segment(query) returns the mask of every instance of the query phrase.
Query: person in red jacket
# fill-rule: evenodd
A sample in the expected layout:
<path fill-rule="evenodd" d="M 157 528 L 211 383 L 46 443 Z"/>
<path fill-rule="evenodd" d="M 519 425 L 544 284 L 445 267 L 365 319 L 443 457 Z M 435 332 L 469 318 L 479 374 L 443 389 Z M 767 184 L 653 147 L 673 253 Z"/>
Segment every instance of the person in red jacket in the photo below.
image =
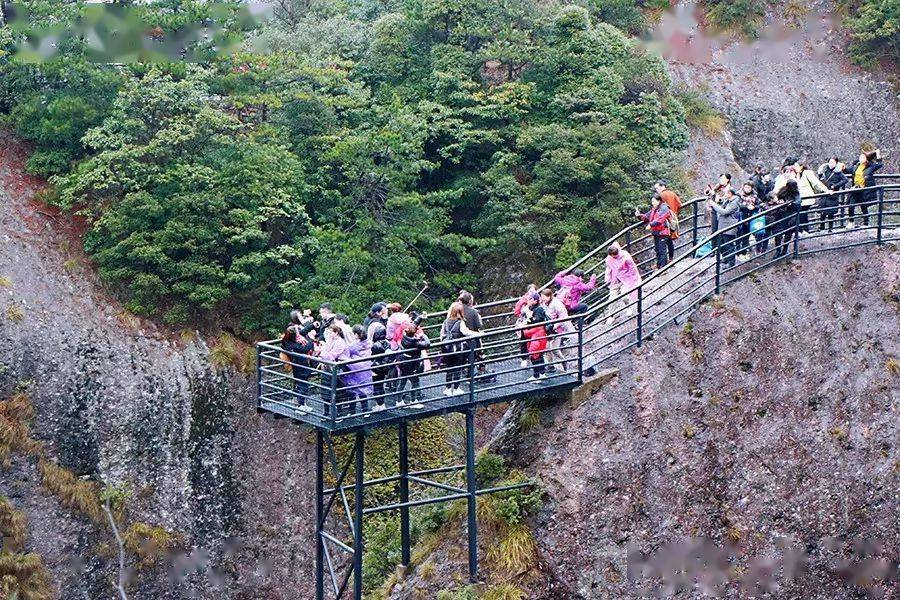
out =
<path fill-rule="evenodd" d="M 532 316 L 522 333 L 528 340 L 527 347 L 533 370 L 533 375 L 527 379 L 532 383 L 539 383 L 547 378 L 544 373 L 545 367 L 544 354 L 548 346 L 547 327 L 544 322 L 547 321 L 547 316 L 542 306 L 538 305 L 533 308 Z"/>
<path fill-rule="evenodd" d="M 667 241 L 668 257 L 669 261 L 674 260 L 675 248 L 674 240 L 678 238 L 678 232 L 677 227 L 672 227 L 671 225 L 678 223 L 678 218 L 682 205 L 680 198 L 675 192 L 668 188 L 666 181 L 660 180 L 655 185 L 655 189 L 656 193 L 667 206 L 675 218 L 674 220 L 670 220 L 670 235 Z"/>
<path fill-rule="evenodd" d="M 638 211 L 635 212 L 635 216 L 648 223 L 647 228 L 653 236 L 654 248 L 656 256 L 657 268 L 663 268 L 668 262 L 667 241 L 670 237 L 669 221 L 671 212 L 666 204 L 657 196 L 652 199 L 652 209 L 646 213 L 642 214 Z"/>

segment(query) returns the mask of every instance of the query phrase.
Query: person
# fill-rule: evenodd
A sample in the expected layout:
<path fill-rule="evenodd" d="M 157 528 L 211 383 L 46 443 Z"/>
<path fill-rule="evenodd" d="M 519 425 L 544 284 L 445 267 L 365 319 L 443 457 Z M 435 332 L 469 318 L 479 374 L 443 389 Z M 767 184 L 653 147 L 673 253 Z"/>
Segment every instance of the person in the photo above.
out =
<path fill-rule="evenodd" d="M 412 324 L 412 319 L 409 314 L 405 312 L 403 308 L 400 304 L 395 302 L 387 305 L 388 315 L 387 321 L 385 325 L 387 338 L 390 343 L 393 350 L 398 349 L 405 329 L 408 325 Z"/>
<path fill-rule="evenodd" d="M 306 405 L 305 399 L 309 391 L 309 380 L 312 370 L 308 357 L 315 349 L 313 332 L 318 324 L 298 310 L 292 310 L 290 314 L 290 323 L 283 333 L 281 347 L 283 351 L 287 352 L 294 385 L 294 391 L 297 396 L 297 409 L 303 412 L 307 412 L 311 409 Z"/>
<path fill-rule="evenodd" d="M 788 181 L 797 179 L 798 165 L 798 159 L 791 157 L 784 160 L 781 171 L 774 183 L 773 191 L 777 194 L 785 186 Z"/>
<path fill-rule="evenodd" d="M 758 164 L 753 175 L 752 179 L 755 193 L 758 199 L 763 200 L 767 198 L 774 188 L 774 182 L 772 182 L 769 170 L 764 168 L 762 164 Z"/>
<path fill-rule="evenodd" d="M 373 304 L 368 315 L 363 321 L 362 325 L 366 331 L 368 340 L 371 344 L 373 336 L 376 326 L 381 325 L 382 327 L 386 326 L 388 314 L 387 303 L 383 302 L 378 302 Z"/>
<path fill-rule="evenodd" d="M 448 342 L 442 346 L 442 367 L 446 369 L 445 376 L 445 387 L 443 392 L 444 396 L 454 396 L 464 394 L 460 387 L 460 383 L 463 373 L 463 368 L 468 354 L 466 344 L 460 341 L 466 337 L 478 336 L 477 332 L 468 328 L 465 319 L 464 305 L 458 301 L 451 304 L 447 316 L 441 328 L 441 342 Z"/>
<path fill-rule="evenodd" d="M 788 180 L 776 195 L 778 210 L 774 211 L 773 223 L 776 251 L 776 258 L 787 255 L 789 245 L 795 233 L 797 222 L 796 216 L 801 206 L 801 197 L 796 180 Z"/>
<path fill-rule="evenodd" d="M 756 226 L 762 225 L 762 227 L 757 229 L 754 234 L 756 239 L 756 252 L 757 256 L 764 254 L 768 251 L 769 241 L 772 236 L 773 228 L 768 224 L 775 220 L 775 215 L 770 213 L 756 217 L 761 220 Z M 771 208 L 775 207 L 778 202 L 775 192 L 770 192 L 758 206 L 758 213 L 764 212 Z"/>
<path fill-rule="evenodd" d="M 369 416 L 367 399 L 373 395 L 374 389 L 373 383 L 372 360 L 365 360 L 346 365 L 345 370 L 341 377 L 341 383 L 348 398 L 356 401 L 348 404 L 348 414 L 364 413 L 365 418 Z M 361 325 L 352 326 L 351 332 L 354 338 L 341 358 L 342 361 L 352 360 L 362 358 L 369 358 L 371 354 L 370 346 L 367 339 L 367 330 Z"/>
<path fill-rule="evenodd" d="M 474 307 L 474 298 L 472 294 L 466 290 L 462 290 L 458 296 L 458 300 L 463 306 L 465 324 L 469 330 L 476 333 L 480 332 L 483 326 L 483 321 L 480 312 Z M 480 337 L 476 336 L 468 343 L 475 347 L 476 353 L 478 380 L 489 383 L 495 381 L 496 377 L 490 374 L 484 361 L 485 357 L 484 353 L 482 349 Z"/>
<path fill-rule="evenodd" d="M 547 371 L 556 371 L 556 363 L 561 364 L 563 372 L 568 370 L 569 353 L 568 348 L 572 342 L 571 335 L 575 330 L 572 321 L 567 320 L 569 315 L 564 303 L 560 296 L 565 294 L 568 288 L 562 289 L 555 294 L 550 288 L 545 288 L 541 293 L 540 303 L 549 321 L 560 321 L 553 324 L 554 336 L 548 343 L 551 364 L 547 366 Z"/>
<path fill-rule="evenodd" d="M 521 327 L 531 316 L 531 311 L 534 305 L 536 305 L 539 296 L 536 290 L 537 286 L 533 283 L 528 286 L 526 293 L 518 299 L 513 311 L 516 318 L 516 326 L 515 335 L 522 340 L 519 347 L 520 349 L 521 360 L 520 364 L 522 368 L 526 368 L 529 364 L 527 346 L 527 339 L 524 338 Z"/>
<path fill-rule="evenodd" d="M 822 199 L 822 222 L 820 227 L 820 231 L 833 231 L 835 217 L 840 207 L 842 194 L 833 193 Z M 849 180 L 844 173 L 845 164 L 838 159 L 833 168 L 825 168 L 828 173 L 827 178 L 822 180 L 825 185 L 830 191 L 835 192 L 843 190 L 848 184 Z"/>
<path fill-rule="evenodd" d="M 833 156 L 825 163 L 819 166 L 816 173 L 819 180 L 825 183 L 831 176 L 838 167 L 840 160 L 837 156 Z"/>
<path fill-rule="evenodd" d="M 737 230 L 736 251 L 740 260 L 749 260 L 750 228 L 750 223 L 753 216 L 757 211 L 760 203 L 760 199 L 756 195 L 752 180 L 744 183 L 739 197 L 740 223 Z"/>
<path fill-rule="evenodd" d="M 628 297 L 623 303 L 627 305 L 625 312 L 627 317 L 631 317 L 636 310 L 635 303 L 637 299 L 637 288 L 641 283 L 641 277 L 637 266 L 632 256 L 617 243 L 613 242 L 607 249 L 607 256 L 605 260 L 605 282 L 609 288 L 611 303 L 608 310 L 609 316 L 606 321 L 606 325 L 610 325 L 615 321 L 618 303 L 627 293 Z"/>
<path fill-rule="evenodd" d="M 855 226 L 855 208 L 858 207 L 863 215 L 863 226 L 869 226 L 868 206 L 877 200 L 877 191 L 873 189 L 856 191 L 860 188 L 866 188 L 876 185 L 874 174 L 883 167 L 882 157 L 879 149 L 873 152 L 859 154 L 859 158 L 850 169 L 853 174 L 852 182 L 854 191 L 850 193 L 849 206 L 849 218 L 846 227 L 850 228 Z"/>
<path fill-rule="evenodd" d="M 424 370 L 425 352 L 430 346 L 430 341 L 416 323 L 410 323 L 404 328 L 399 347 L 402 352 L 399 356 L 398 363 L 399 379 L 396 391 L 399 397 L 396 406 L 402 406 L 406 404 L 403 394 L 407 384 L 410 384 L 410 393 L 408 397 L 412 403 L 421 399 L 420 382 L 420 375 Z"/>
<path fill-rule="evenodd" d="M 334 319 L 335 315 L 330 304 L 328 303 L 322 303 L 319 308 L 319 326 L 317 332 L 317 340 L 324 340 L 325 336 L 325 332 L 332 323 Z"/>
<path fill-rule="evenodd" d="M 387 396 L 392 392 L 395 386 L 396 368 L 393 355 L 389 355 L 391 350 L 390 343 L 387 339 L 386 329 L 384 325 L 378 324 L 374 328 L 370 345 L 370 354 L 372 358 L 372 370 L 373 388 L 375 403 L 373 410 L 380 411 L 385 409 Z"/>
<path fill-rule="evenodd" d="M 545 373 L 545 366 L 544 356 L 548 343 L 546 322 L 547 318 L 545 311 L 540 305 L 536 304 L 532 311 L 532 316 L 525 325 L 523 330 L 523 334 L 528 341 L 527 347 L 532 368 L 532 374 L 527 381 L 538 384 L 546 378 Z"/>
<path fill-rule="evenodd" d="M 721 173 L 715 186 L 708 184 L 705 190 L 705 195 L 707 199 L 706 208 L 705 208 L 707 220 L 710 226 L 710 232 L 713 233 L 718 230 L 718 216 L 711 206 L 711 202 L 721 202 L 726 189 L 731 187 L 732 174 L 728 173 Z M 713 237 L 713 248 L 718 247 L 718 237 Z"/>
<path fill-rule="evenodd" d="M 667 242 L 666 241 L 670 234 L 669 225 L 669 216 L 670 212 L 667 205 L 658 197 L 654 197 L 652 201 L 652 208 L 647 213 L 641 214 L 638 210 L 634 214 L 647 224 L 647 228 L 652 234 L 656 259 L 656 268 L 659 269 L 664 267 L 668 262 Z"/>
<path fill-rule="evenodd" d="M 593 273 L 587 282 L 584 281 L 585 273 L 583 269 L 575 268 L 570 271 L 566 270 L 560 271 L 554 277 L 554 283 L 558 286 L 560 290 L 566 289 L 565 296 L 565 304 L 569 314 L 579 314 L 585 312 L 588 307 L 586 303 L 582 301 L 582 295 L 593 291 L 596 287 L 597 279 Z"/>
<path fill-rule="evenodd" d="M 827 193 L 828 189 L 816 176 L 811 169 L 809 169 L 802 163 L 798 162 L 796 166 L 797 170 L 797 180 L 798 188 L 801 194 L 801 211 L 799 215 L 799 230 L 804 234 L 808 234 L 810 230 L 809 223 L 809 215 L 819 203 L 813 195 Z"/>
<path fill-rule="evenodd" d="M 329 318 L 330 324 L 324 331 L 322 341 L 316 349 L 316 355 L 323 360 L 337 363 L 345 353 L 352 339 L 345 337 L 345 329 L 340 322 L 336 320 L 333 314 Z M 325 414 L 329 415 L 329 409 L 332 399 L 331 395 L 332 377 L 327 371 L 322 374 L 322 383 L 321 392 Z M 340 398 L 335 398 L 334 401 L 340 401 Z"/>
<path fill-rule="evenodd" d="M 667 239 L 667 245 L 669 261 L 674 260 L 675 248 L 675 241 L 678 237 L 679 215 L 682 206 L 682 202 L 677 194 L 669 188 L 665 180 L 660 180 L 655 185 L 655 190 L 661 199 L 668 207 L 672 216 L 670 218 L 670 235 Z"/>
<path fill-rule="evenodd" d="M 721 203 L 712 200 L 709 205 L 717 215 L 717 224 L 716 237 L 720 238 L 719 242 L 721 259 L 726 267 L 734 267 L 736 259 L 736 252 L 734 246 L 734 241 L 737 234 L 736 226 L 740 219 L 740 207 L 738 198 L 733 188 L 728 187 L 725 192 Z"/>

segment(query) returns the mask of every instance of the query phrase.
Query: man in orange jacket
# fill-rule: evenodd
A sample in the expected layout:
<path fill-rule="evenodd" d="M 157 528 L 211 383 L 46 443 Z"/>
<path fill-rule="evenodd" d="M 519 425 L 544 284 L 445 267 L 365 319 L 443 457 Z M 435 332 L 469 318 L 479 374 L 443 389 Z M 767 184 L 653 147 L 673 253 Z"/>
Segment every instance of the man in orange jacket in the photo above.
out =
<path fill-rule="evenodd" d="M 657 194 L 668 207 L 675 219 L 673 223 L 677 223 L 679 213 L 682 203 L 678 195 L 667 187 L 667 181 L 661 180 L 654 185 Z M 672 227 L 672 223 L 670 223 L 670 235 L 666 243 L 670 262 L 674 259 L 675 249 L 674 240 L 678 238 L 678 231 L 677 227 Z"/>

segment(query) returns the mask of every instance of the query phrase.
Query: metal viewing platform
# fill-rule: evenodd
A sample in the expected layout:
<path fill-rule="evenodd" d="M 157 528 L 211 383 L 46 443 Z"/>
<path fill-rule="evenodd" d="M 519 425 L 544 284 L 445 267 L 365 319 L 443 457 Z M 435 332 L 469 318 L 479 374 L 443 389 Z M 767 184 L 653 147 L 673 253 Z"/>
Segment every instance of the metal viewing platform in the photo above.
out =
<path fill-rule="evenodd" d="M 476 486 L 474 417 L 477 406 L 562 393 L 578 387 L 600 367 L 645 341 L 669 324 L 684 322 L 696 307 L 731 283 L 782 262 L 824 252 L 900 241 L 900 184 L 887 183 L 900 175 L 881 175 L 875 187 L 807 197 L 815 204 L 793 208 L 774 207 L 726 229 L 711 233 L 702 197 L 683 204 L 674 259 L 661 269 L 649 271 L 654 259 L 653 239 L 640 222 L 627 227 L 571 265 L 602 278 L 607 248 L 615 241 L 632 254 L 645 279 L 626 296 L 612 297 L 602 284 L 582 299 L 589 307 L 583 313 L 544 323 L 547 346 L 542 365 L 534 363 L 512 311 L 518 297 L 476 306 L 485 315 L 482 335 L 449 342 L 437 342 L 446 313 L 431 315 L 422 327 L 433 340 L 425 362 L 396 351 L 380 355 L 389 368 L 373 382 L 355 383 L 354 372 L 379 369 L 369 356 L 337 362 L 286 352 L 276 340 L 258 343 L 258 410 L 313 427 L 317 435 L 316 514 L 316 599 L 341 598 L 349 588 L 357 600 L 362 598 L 363 519 L 367 515 L 388 511 L 400 512 L 402 565 L 410 565 L 410 508 L 454 500 L 466 500 L 470 579 L 477 581 L 476 504 L 478 495 L 523 487 L 529 483 L 483 490 Z M 464 414 L 466 427 L 465 464 L 410 472 L 407 429 L 409 422 L 452 412 Z M 369 482 L 363 478 L 366 431 L 389 427 L 398 429 L 398 474 Z M 396 485 L 397 503 L 370 507 L 365 501 L 365 488 L 381 484 Z M 333 437 L 344 434 L 355 435 L 352 452 L 339 461 Z M 340 511 L 346 519 L 346 530 L 339 534 L 325 524 Z M 444 473 L 464 474 L 464 485 L 432 479 Z M 858 224 L 851 228 L 847 198 L 853 197 Z M 750 232 L 749 221 L 764 216 L 765 228 Z M 841 197 L 837 213 L 819 199 Z M 459 387 L 451 396 L 445 391 L 448 381 Z M 334 485 L 326 488 L 325 466 Z M 417 494 L 423 490 L 440 491 L 440 495 Z M 749 260 L 737 259 L 750 251 L 755 255 Z"/>

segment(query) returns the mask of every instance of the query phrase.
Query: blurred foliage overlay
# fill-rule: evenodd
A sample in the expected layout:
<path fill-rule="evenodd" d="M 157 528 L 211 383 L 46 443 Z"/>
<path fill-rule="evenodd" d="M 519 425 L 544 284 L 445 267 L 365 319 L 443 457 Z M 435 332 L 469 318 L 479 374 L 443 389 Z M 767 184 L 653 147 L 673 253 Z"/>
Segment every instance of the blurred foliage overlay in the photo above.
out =
<path fill-rule="evenodd" d="M 549 269 L 618 229 L 636 204 L 646 204 L 654 179 L 673 176 L 687 139 L 683 107 L 672 91 L 664 64 L 604 18 L 638 34 L 645 25 L 640 13 L 617 1 L 589 0 L 574 4 L 514 0 L 278 0 L 272 19 L 249 30 L 239 2 L 211 5 L 199 0 L 164 0 L 140 6 L 141 20 L 162 32 L 179 32 L 194 23 L 215 20 L 222 36 L 241 35 L 241 48 L 223 56 L 214 36 L 187 40 L 196 62 L 97 64 L 83 38 L 62 37 L 55 58 L 39 63 L 20 59 L 14 50 L 35 31 L 68 26 L 83 16 L 83 3 L 32 0 L 26 3 L 30 24 L 0 28 L 0 113 L 7 124 L 36 146 L 27 169 L 51 179 L 47 200 L 87 216 L 90 226 L 84 244 L 102 274 L 133 312 L 159 316 L 170 324 L 212 322 L 249 334 L 278 327 L 287 307 L 332 301 L 337 309 L 360 317 L 376 299 L 408 301 L 426 278 L 431 285 L 425 304 L 439 306 L 461 286 L 475 286 L 488 267 Z"/>

